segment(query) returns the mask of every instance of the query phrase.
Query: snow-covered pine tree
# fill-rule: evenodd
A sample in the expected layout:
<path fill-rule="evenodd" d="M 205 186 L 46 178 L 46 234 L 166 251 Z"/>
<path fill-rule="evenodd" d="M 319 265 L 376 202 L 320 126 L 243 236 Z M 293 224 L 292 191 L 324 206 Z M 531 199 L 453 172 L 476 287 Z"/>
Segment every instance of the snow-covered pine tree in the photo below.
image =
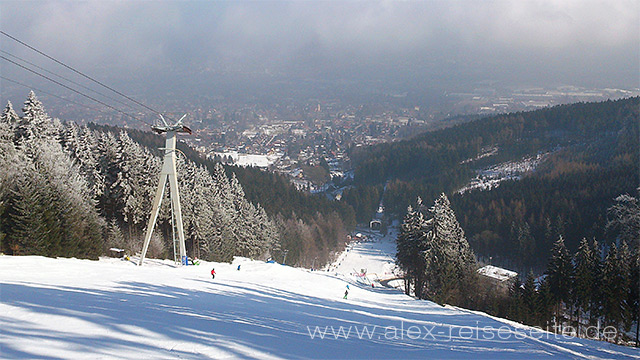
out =
<path fill-rule="evenodd" d="M 159 160 L 151 155 L 148 150 L 132 140 L 125 131 L 121 131 L 118 137 L 118 165 L 116 181 L 111 186 L 111 190 L 117 199 L 118 207 L 128 228 L 130 237 L 137 237 L 143 230 L 151 208 L 152 195 L 157 185 L 157 180 L 160 167 Z"/>
<path fill-rule="evenodd" d="M 99 132 L 97 135 L 98 142 L 96 147 L 99 172 L 104 180 L 104 185 L 102 193 L 99 199 L 99 207 L 103 216 L 109 221 L 113 218 L 117 219 L 119 224 L 123 221 L 118 205 L 118 199 L 116 193 L 113 188 L 113 184 L 117 181 L 121 158 L 119 154 L 119 146 L 116 137 L 110 132 Z"/>
<path fill-rule="evenodd" d="M 214 198 L 218 199 L 219 205 L 219 209 L 216 224 L 220 230 L 220 235 L 221 241 L 218 253 L 221 261 L 232 261 L 235 250 L 236 228 L 240 225 L 234 222 L 237 217 L 232 195 L 230 187 L 230 183 L 223 167 L 219 162 L 215 164 L 213 174 L 214 188 Z"/>
<path fill-rule="evenodd" d="M 97 140 L 90 129 L 86 126 L 80 127 L 73 122 L 67 122 L 64 127 L 61 136 L 61 144 L 63 148 L 74 160 L 78 165 L 80 172 L 88 182 L 92 197 L 97 200 L 104 190 L 104 180 L 98 165 L 98 161 Z"/>
<path fill-rule="evenodd" d="M 76 150 L 78 146 L 78 126 L 73 122 L 67 122 L 62 130 L 62 134 L 60 139 L 63 150 L 67 152 L 72 158 L 76 158 Z"/>
<path fill-rule="evenodd" d="M 236 217 L 234 221 L 240 226 L 236 228 L 235 235 L 235 240 L 239 255 L 247 257 L 254 257 L 258 255 L 261 250 L 265 248 L 262 242 L 264 239 L 259 238 L 259 233 L 255 231 L 260 227 L 256 222 L 257 212 L 254 206 L 245 197 L 244 191 L 235 174 L 232 174 L 230 181 L 230 190 L 236 212 Z"/>
<path fill-rule="evenodd" d="M 75 150 L 75 157 L 78 161 L 81 173 L 86 177 L 93 198 L 98 200 L 104 191 L 105 183 L 104 175 L 100 171 L 98 145 L 98 141 L 95 133 L 85 125 L 79 128 L 77 146 Z"/>
<path fill-rule="evenodd" d="M 10 101 L 0 117 L 0 145 L 4 147 L 0 150 L 3 150 L 8 149 L 11 144 L 11 148 L 14 148 L 13 143 L 12 145 L 14 132 L 13 125 L 15 122 L 12 118 L 11 112 L 13 111 Z"/>
<path fill-rule="evenodd" d="M 415 214 L 412 206 L 409 205 L 400 228 L 400 231 L 396 240 L 396 264 L 401 270 L 404 275 L 404 287 L 406 295 L 410 295 L 412 278 L 414 270 L 411 265 L 412 261 L 411 252 L 411 242 L 413 225 L 411 226 Z"/>
<path fill-rule="evenodd" d="M 11 127 L 15 126 L 20 119 L 18 115 L 15 111 L 11 102 L 9 101 L 8 100 L 7 104 L 0 117 L 0 122 L 4 123 L 8 125 Z"/>
<path fill-rule="evenodd" d="M 396 241 L 397 252 L 396 257 L 396 262 L 405 275 L 405 291 L 408 295 L 412 287 L 416 297 L 423 298 L 424 294 L 425 282 L 424 276 L 428 260 L 432 258 L 431 254 L 425 256 L 424 252 L 431 249 L 427 247 L 426 240 L 426 236 L 429 226 L 422 213 L 422 199 L 418 196 L 415 211 L 412 206 L 409 206 L 400 229 L 400 233 Z"/>
<path fill-rule="evenodd" d="M 189 161 L 180 160 L 178 163 L 178 171 L 181 175 L 179 178 L 179 186 L 181 193 L 181 200 L 182 204 L 185 233 L 188 248 L 192 249 L 192 254 L 197 257 L 203 257 L 209 259 L 212 252 L 215 253 L 215 249 L 210 246 L 209 242 L 216 238 L 216 233 L 214 224 L 215 216 L 213 208 L 217 203 L 212 195 L 212 178 L 206 169 Z"/>
<path fill-rule="evenodd" d="M 259 225 L 258 229 L 259 233 L 260 241 L 262 245 L 261 254 L 268 258 L 273 254 L 280 251 L 280 238 L 278 230 L 274 222 L 268 216 L 265 210 L 257 203 L 256 208 L 257 214 L 255 223 Z"/>
<path fill-rule="evenodd" d="M 20 121 L 14 137 L 19 145 L 15 153 L 13 168 L 15 173 L 4 201 L 10 204 L 9 211 L 2 216 L 6 220 L 3 224 L 7 247 L 13 253 L 39 254 L 49 256 L 65 256 L 96 257 L 102 249 L 101 236 L 103 223 L 98 215 L 85 182 L 70 158 L 63 150 L 58 140 L 57 124 L 47 117 L 41 104 L 32 92 L 25 103 L 26 114 Z"/>
<path fill-rule="evenodd" d="M 427 238 L 427 247 L 425 251 L 427 278 L 427 282 L 430 286 L 431 296 L 435 297 L 441 302 L 454 302 L 460 304 L 467 301 L 469 294 L 464 290 L 469 289 L 475 275 L 475 257 L 465 237 L 464 232 L 456 218 L 455 214 L 446 195 L 442 193 L 429 210 L 431 223 Z"/>
<path fill-rule="evenodd" d="M 57 201 L 58 213 L 63 223 L 63 235 L 60 256 L 76 256 L 96 258 L 102 250 L 102 232 L 105 222 L 100 218 L 96 209 L 96 204 L 91 195 L 86 181 L 70 158 L 62 149 L 58 142 L 46 141 L 42 145 L 36 161 L 36 168 L 45 171 L 45 180 L 55 192 Z"/>
<path fill-rule="evenodd" d="M 213 190 L 211 187 L 214 181 L 205 167 L 197 166 L 195 174 L 194 194 L 197 199 L 195 211 L 203 216 L 197 218 L 194 224 L 194 232 L 193 236 L 198 250 L 199 257 L 201 250 L 210 248 L 207 243 L 209 240 L 219 244 L 219 232 L 215 225 L 216 217 L 216 208 L 219 208 L 219 201 L 213 198 Z"/>
<path fill-rule="evenodd" d="M 31 91 L 23 106 L 23 115 L 21 119 L 18 123 L 18 136 L 28 140 L 34 138 L 45 138 L 57 140 L 58 142 L 61 129 L 61 123 L 57 120 L 55 121 L 49 118 L 42 104 L 38 99 L 33 91 Z"/>
<path fill-rule="evenodd" d="M 17 255 L 32 255 L 57 256 L 60 246 L 62 229 L 59 219 L 55 215 L 57 209 L 54 205 L 54 200 L 51 188 L 46 186 L 45 182 L 40 173 L 36 171 L 31 158 L 25 156 L 24 170 L 14 181 L 15 186 L 9 199 L 9 208 L 4 223 L 6 235 L 5 245 L 10 254 Z"/>
<path fill-rule="evenodd" d="M 4 214 L 6 209 L 6 204 L 8 196 L 9 187 L 9 183 L 15 176 L 11 173 L 15 171 L 16 167 L 14 163 L 16 155 L 15 147 L 12 142 L 12 138 L 13 134 L 9 123 L 3 120 L 0 123 L 0 169 L 4 169 L 0 173 L 0 215 Z M 3 225 L 4 217 L 0 217 L 0 244 L 2 244 L 4 239 Z"/>
<path fill-rule="evenodd" d="M 23 137 L 30 138 L 34 136 L 40 136 L 47 120 L 48 116 L 45 112 L 41 102 L 38 99 L 33 91 L 30 91 L 29 95 L 22 108 L 23 116 L 18 126 L 18 135 Z"/>
<path fill-rule="evenodd" d="M 615 198 L 615 204 L 608 209 L 609 219 L 607 226 L 608 230 L 617 232 L 623 240 L 628 241 L 632 246 L 632 248 L 640 248 L 640 203 L 637 198 L 634 197 L 627 194 L 623 194 Z"/>
<path fill-rule="evenodd" d="M 230 186 L 229 179 L 226 175 L 225 171 L 223 167 L 220 163 L 215 163 L 213 173 L 213 178 L 215 186 L 214 190 L 216 195 L 222 202 L 222 206 L 229 209 L 233 208 L 233 201 Z"/>
<path fill-rule="evenodd" d="M 6 233 L 10 231 L 11 223 L 9 214 L 13 207 L 15 200 L 12 193 L 17 181 L 21 178 L 17 175 L 26 168 L 26 159 L 22 153 L 19 153 L 14 145 L 14 127 L 19 119 L 9 101 L 0 119 L 0 170 L 0 204 L 0 245 L 0 250 L 9 253 L 11 250 L 5 238 Z"/>
<path fill-rule="evenodd" d="M 115 218 L 112 218 L 107 227 L 106 231 L 105 248 L 111 248 L 113 247 L 122 249 L 123 248 L 127 249 L 127 244 L 123 234 Z"/>
<path fill-rule="evenodd" d="M 223 256 L 223 229 L 228 226 L 230 222 L 229 218 L 224 209 L 223 202 L 219 195 L 213 176 L 209 174 L 208 170 L 204 168 L 200 168 L 199 172 L 198 181 L 201 182 L 202 194 L 211 214 L 211 221 L 202 225 L 203 231 L 209 235 L 201 240 L 200 244 L 201 256 L 206 259 L 220 261 L 230 260 L 230 258 Z"/>

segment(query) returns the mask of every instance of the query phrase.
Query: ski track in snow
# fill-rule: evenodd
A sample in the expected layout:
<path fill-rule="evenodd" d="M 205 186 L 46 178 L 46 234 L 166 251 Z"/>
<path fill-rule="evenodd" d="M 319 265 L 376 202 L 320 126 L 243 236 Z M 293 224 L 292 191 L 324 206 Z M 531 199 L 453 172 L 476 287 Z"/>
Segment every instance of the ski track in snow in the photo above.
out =
<path fill-rule="evenodd" d="M 381 286 L 378 281 L 393 278 L 394 234 L 381 238 L 372 234 L 373 242 L 353 243 L 327 271 L 312 271 L 238 258 L 231 264 L 211 263 L 175 268 L 170 261 L 147 260 L 141 268 L 130 262 L 108 258 L 97 261 L 35 257 L 0 256 L 0 358 L 107 358 L 136 359 L 176 358 L 199 359 L 208 358 L 311 359 L 340 358 L 533 359 L 640 359 L 640 350 L 596 341 L 558 336 L 478 312 L 416 300 L 396 289 Z M 367 269 L 367 278 L 352 275 L 362 269 Z M 347 301 L 342 299 L 347 283 L 350 288 Z M 216 280 L 210 279 L 211 266 L 216 268 Z M 318 336 L 325 330 L 324 340 Z"/>

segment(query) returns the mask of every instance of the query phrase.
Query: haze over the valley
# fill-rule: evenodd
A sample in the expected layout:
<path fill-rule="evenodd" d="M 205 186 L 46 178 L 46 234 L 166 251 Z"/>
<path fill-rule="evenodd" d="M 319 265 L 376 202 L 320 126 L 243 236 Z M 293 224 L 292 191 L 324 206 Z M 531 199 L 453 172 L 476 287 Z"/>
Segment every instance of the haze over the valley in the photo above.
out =
<path fill-rule="evenodd" d="M 322 92 L 359 95 L 374 91 L 428 95 L 445 91 L 468 91 L 481 84 L 500 84 L 504 86 L 552 86 L 569 85 L 604 88 L 637 88 L 640 51 L 640 2 L 633 1 L 269 1 L 206 2 L 202 1 L 96 1 L 82 2 L 50 1 L 4 1 L 0 2 L 2 30 L 81 70 L 131 93 L 144 93 L 146 97 L 184 91 L 228 95 L 277 91 L 323 96 Z M 0 70 L 4 76 L 21 79 L 33 86 L 51 90 L 56 87 L 6 62 L 0 62 Z M 2 50 L 42 65 L 43 58 L 3 36 L 0 41 Z M 22 89 L 16 102 L 25 96 Z"/>

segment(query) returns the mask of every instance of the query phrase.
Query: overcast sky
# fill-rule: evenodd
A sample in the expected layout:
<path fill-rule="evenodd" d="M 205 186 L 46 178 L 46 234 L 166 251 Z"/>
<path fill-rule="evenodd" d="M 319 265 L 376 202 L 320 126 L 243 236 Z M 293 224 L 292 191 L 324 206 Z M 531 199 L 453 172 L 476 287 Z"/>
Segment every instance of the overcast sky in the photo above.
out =
<path fill-rule="evenodd" d="M 76 67 L 90 71 L 122 69 L 154 69 L 164 64 L 186 71 L 200 71 L 200 64 L 218 69 L 255 71 L 300 76 L 309 76 L 377 78 L 393 81 L 466 81 L 499 80 L 507 84 L 522 85 L 571 84 L 616 87 L 638 87 L 640 68 L 640 1 L 540 0 L 487 1 L 483 0 L 441 1 L 234 1 L 222 2 L 200 1 L 0 1 L 0 17 L 2 30 Z M 0 45 L 4 51 L 44 63 L 14 42 L 2 37 Z M 3 60 L 1 69 L 5 73 L 14 73 Z"/>

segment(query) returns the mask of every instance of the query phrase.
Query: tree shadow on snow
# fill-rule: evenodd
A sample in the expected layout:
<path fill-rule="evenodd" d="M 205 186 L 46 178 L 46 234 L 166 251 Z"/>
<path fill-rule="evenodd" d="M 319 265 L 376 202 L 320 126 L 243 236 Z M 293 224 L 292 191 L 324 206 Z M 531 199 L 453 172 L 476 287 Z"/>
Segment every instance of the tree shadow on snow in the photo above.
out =
<path fill-rule="evenodd" d="M 414 325 L 443 330 L 458 326 L 490 326 L 496 329 L 505 324 L 483 316 L 463 313 L 418 301 L 398 303 L 387 309 L 366 300 L 342 301 L 338 293 L 335 300 L 307 296 L 278 288 L 241 282 L 229 284 L 197 280 L 203 283 L 197 291 L 171 286 L 160 286 L 137 282 L 120 282 L 119 288 L 106 290 L 64 286 L 48 287 L 25 283 L 2 283 L 2 304 L 27 310 L 33 315 L 31 324 L 12 323 L 10 317 L 0 317 L 2 325 L 1 356 L 5 358 L 32 358 L 44 355 L 16 347 L 10 339 L 26 339 L 57 343 L 57 347 L 81 353 L 103 356 L 142 357 L 146 356 L 192 358 L 212 357 L 259 358 L 268 355 L 287 358 L 363 358 L 408 357 L 423 358 L 428 355 L 439 357 L 520 358 L 524 352 L 534 357 L 567 356 L 567 353 L 532 340 L 469 340 L 459 336 L 448 339 L 433 332 L 434 339 L 412 339 L 407 337 L 407 327 Z M 359 339 L 354 332 L 349 339 L 335 339 L 331 333 L 323 340 L 311 337 L 309 332 L 318 326 L 323 330 L 326 326 L 361 327 L 379 327 L 375 337 Z M 38 324 L 38 315 L 58 315 L 62 321 L 86 320 L 89 324 L 77 323 L 97 333 L 77 331 L 65 324 L 51 328 L 50 319 Z M 385 336 L 384 327 L 400 328 L 406 322 L 400 339 L 390 339 Z M 592 350 L 580 348 L 582 354 L 602 356 L 608 353 L 597 352 L 594 345 Z M 395 289 L 366 289 L 391 294 Z M 52 357 L 58 353 L 52 348 Z"/>

